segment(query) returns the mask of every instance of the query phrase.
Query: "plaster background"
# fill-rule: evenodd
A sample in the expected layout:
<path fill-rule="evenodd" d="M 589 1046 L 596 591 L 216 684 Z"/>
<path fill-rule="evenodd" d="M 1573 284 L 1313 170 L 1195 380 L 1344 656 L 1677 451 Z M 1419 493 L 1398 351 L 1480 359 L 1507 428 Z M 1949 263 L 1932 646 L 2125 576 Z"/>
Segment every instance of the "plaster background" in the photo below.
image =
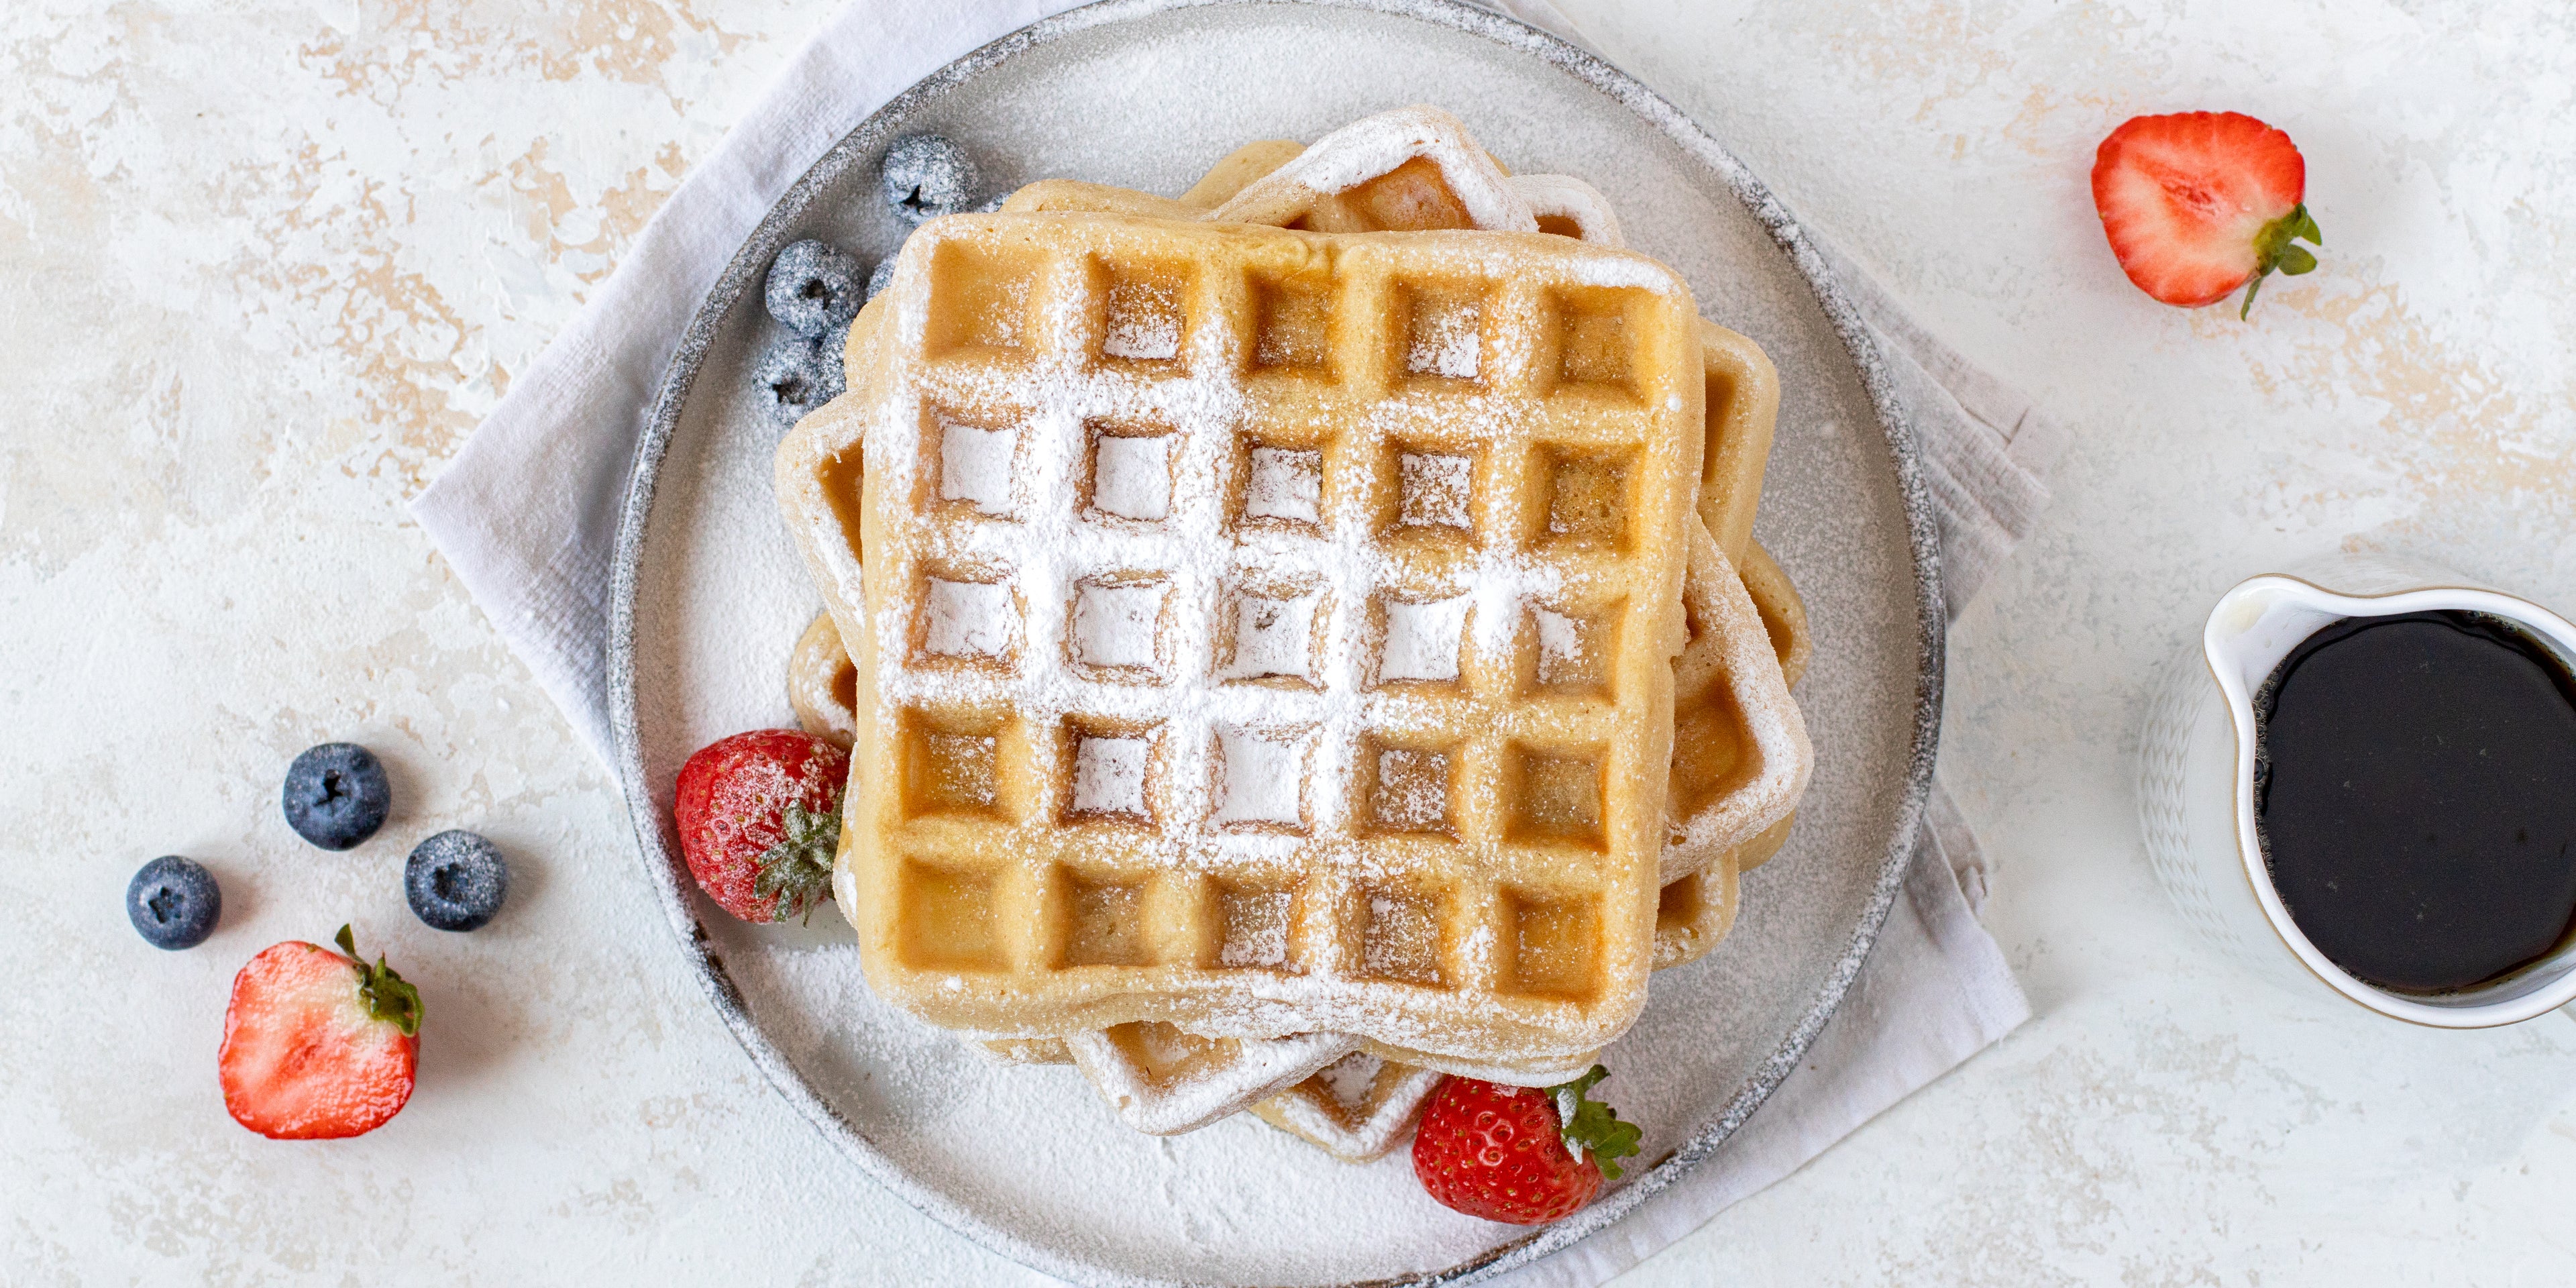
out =
<path fill-rule="evenodd" d="M 447 0 L 85 5 L 21 0 L 0 17 L 0 800 L 0 1096 L 0 1263 L 9 1282 L 755 1278 L 808 1283 L 996 1283 L 1016 1274 L 863 1182 L 757 1078 L 666 944 L 612 787 L 402 510 L 816 22 L 819 8 L 755 0 Z M 1943 774 L 1987 844 L 1994 928 L 2040 1015 L 1995 1049 L 1636 1271 L 1632 1283 L 2560 1282 L 2576 1275 L 2576 1030 L 2553 1018 L 2486 1035 L 2415 1031 L 2248 982 L 2204 954 L 2149 881 L 2130 806 L 2129 757 L 2150 677 L 2239 576 L 2338 543 L 2411 552 L 2576 610 L 2576 261 L 2576 19 L 2550 4 L 1699 3 L 1694 0 L 1559 0 L 1606 53 L 1689 110 L 1952 341 L 2074 426 L 2042 527 L 1955 629 Z M 2083 178 L 2100 135 L 2135 112 L 2245 110 L 2290 130 L 2307 156 L 2326 267 L 2267 288 L 2254 323 L 2157 307 L 2128 286 L 2103 248 Z M 210 1069 L 230 973 L 258 947 L 350 921 L 422 986 L 433 1019 L 415 1101 L 392 1126 L 358 1141 L 294 1146 L 250 1138 L 224 1116 Z M 277 816 L 277 779 L 296 750 L 333 737 L 367 742 L 393 767 L 397 812 L 380 838 L 343 856 L 305 847 Z M 430 932 L 403 908 L 397 873 L 413 840 L 452 825 L 490 834 L 514 859 L 512 906 L 474 937 Z M 134 866 L 163 851 L 200 857 L 224 880 L 225 922 L 203 949 L 163 955 L 125 927 L 119 897 Z"/>

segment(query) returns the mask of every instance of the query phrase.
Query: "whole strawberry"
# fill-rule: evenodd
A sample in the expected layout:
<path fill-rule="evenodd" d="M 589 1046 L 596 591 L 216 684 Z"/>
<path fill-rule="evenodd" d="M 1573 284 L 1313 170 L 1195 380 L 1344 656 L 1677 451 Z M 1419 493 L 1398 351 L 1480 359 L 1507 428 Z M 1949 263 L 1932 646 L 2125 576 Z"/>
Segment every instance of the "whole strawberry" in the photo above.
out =
<path fill-rule="evenodd" d="M 813 905 L 829 897 L 832 866 L 840 829 L 840 805 L 849 769 L 849 753 L 830 742 L 800 730 L 768 729 L 735 734 L 702 748 L 685 763 L 676 781 L 675 814 L 683 855 L 696 881 L 720 906 L 744 921 L 763 923 L 809 916 Z"/>
<path fill-rule="evenodd" d="M 391 1119 L 406 1103 L 414 1085 L 422 1005 L 417 990 L 380 959 L 372 967 L 357 957 L 350 927 L 343 926 L 336 937 L 339 953 L 303 941 L 282 942 L 260 952 L 237 974 L 226 1016 L 218 1067 L 226 1108 L 245 1128 L 274 1139 L 330 1139 L 363 1135 Z"/>
<path fill-rule="evenodd" d="M 1640 1129 L 1618 1119 L 1615 1111 L 1583 1094 L 1609 1074 L 1597 1064 L 1575 1081 L 1542 1091 L 1453 1076 L 1443 1079 L 1426 1109 L 1414 1140 L 1413 1157 L 1417 1178 L 1432 1198 L 1459 1212 L 1494 1221 L 1525 1225 L 1549 1224 L 1579 1210 L 1595 1196 L 1604 1181 L 1622 1175 L 1615 1159 L 1637 1153 Z"/>
<path fill-rule="evenodd" d="M 2315 269 L 2317 260 L 2297 239 L 2322 245 L 2321 232 L 2304 205 L 2305 161 L 2286 133 L 2242 113 L 2196 113 L 2133 117 L 2101 142 L 2091 177 L 2093 196 L 2112 250 L 2131 281 L 2158 301 L 2188 308 L 2214 303 L 2245 287 L 2240 318 L 2246 317 L 2263 279 L 2274 271 L 2296 276 Z"/>

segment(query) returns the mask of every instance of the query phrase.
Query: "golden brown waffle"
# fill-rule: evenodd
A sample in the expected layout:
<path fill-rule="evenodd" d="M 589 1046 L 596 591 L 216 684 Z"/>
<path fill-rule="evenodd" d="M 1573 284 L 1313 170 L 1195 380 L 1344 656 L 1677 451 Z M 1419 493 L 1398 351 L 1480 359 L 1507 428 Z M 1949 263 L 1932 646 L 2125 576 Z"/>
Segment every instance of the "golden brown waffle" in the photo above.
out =
<path fill-rule="evenodd" d="M 1243 188 L 1306 151 L 1306 145 L 1293 140 L 1259 140 L 1244 145 L 1220 160 L 1206 172 L 1198 182 L 1178 199 L 1183 204 L 1199 210 L 1213 209 L 1239 193 Z"/>
<path fill-rule="evenodd" d="M 1702 514 L 1745 543 L 1777 397 L 1776 380 L 1761 352 L 1742 337 L 1708 327 L 1709 444 Z M 1126 1054 L 1158 1044 L 1137 1034 L 1169 1026 L 1130 1024 L 1110 1031 L 1125 1040 L 1101 1045 L 1115 1054 L 1093 1079 L 1106 1093 L 1115 1084 L 1141 1088 L 1150 1113 L 1167 1113 L 1169 1104 L 1208 1103 L 1211 1091 L 1231 1086 L 1235 1096 L 1256 1093 L 1265 1059 L 1238 1059 L 1233 1045 L 1262 1048 L 1266 1043 L 1218 1045 L 1171 1030 L 1158 1045 L 1197 1048 L 1190 1060 L 1150 1062 Z M 1790 819 L 1784 818 L 1763 833 L 1665 886 L 1660 903 L 1654 957 L 1657 969 L 1694 959 L 1712 948 L 1733 920 L 1735 868 L 1758 866 L 1784 839 Z M 1223 160 L 1180 202 L 1098 185 L 1053 181 L 1021 190 L 1008 208 L 1036 210 L 1100 209 L 1168 217 L 1186 216 L 1177 206 L 1212 207 L 1306 149 L 1292 141 L 1249 144 Z M 1527 176 L 1511 180 L 1533 207 L 1541 228 L 1606 244 L 1619 245 L 1619 229 L 1605 202 L 1587 185 L 1553 176 Z M 1334 1108 L 1320 1076 L 1268 1102 L 1273 1106 L 1308 1099 L 1302 1118 L 1317 1128 L 1301 1134 L 1335 1149 L 1333 1124 L 1349 1107 Z M 1060 1041 L 994 1040 L 996 1058 L 1061 1062 L 1069 1058 Z M 1407 1124 L 1420 1099 L 1371 1097 L 1373 1121 Z M 1410 1077 L 1426 1088 L 1438 1075 L 1360 1052 L 1343 1063 L 1378 1062 L 1388 1071 L 1382 1083 Z M 1794 611 L 1794 592 L 1757 550 L 1770 581 L 1746 575 L 1754 590 L 1783 592 Z M 1695 631 L 1692 647 L 1675 665 L 1686 676 L 1693 668 L 1693 655 L 1712 651 L 1706 631 Z M 1508 1070 L 1461 1066 L 1476 1076 L 1510 1076 Z M 1802 664 L 1806 645 L 1801 615 L 1794 656 Z M 1411 177 L 1439 185 L 1437 174 L 1417 165 Z M 1436 194 L 1413 199 L 1418 208 L 1435 208 L 1443 202 Z M 1780 616 L 1765 602 L 1763 616 L 1777 632 Z M 851 366 L 863 365 L 854 339 Z M 1302 1039 L 1285 1039 L 1277 1045 L 1293 1048 Z M 1209 1058 L 1210 1049 L 1223 1049 L 1226 1058 Z M 1729 464 L 1751 463 L 1749 473 Z"/>
<path fill-rule="evenodd" d="M 1674 724 L 1695 729 L 1695 743 L 1677 742 L 1670 799 L 1717 809 L 1732 803 L 1701 781 L 1685 781 L 1685 763 L 1741 762 L 1750 737 L 1743 714 L 1762 709 L 1707 681 L 1726 667 L 1729 634 L 1708 629 L 1705 611 L 1692 620 L 1690 643 L 1674 661 Z M 1705 460 L 1759 458 L 1748 443 L 1770 446 L 1770 426 L 1781 395 L 1769 361 L 1724 327 L 1704 327 L 1708 358 L 1708 443 Z M 1734 924 L 1734 878 L 1709 869 L 1706 844 L 1678 858 L 1667 849 L 1662 913 L 1656 914 L 1656 964 L 1698 961 Z M 805 632 L 788 664 L 788 696 L 809 733 L 849 737 L 855 670 L 825 612 Z M 1814 650 L 1803 601 L 1776 561 L 1747 535 L 1747 555 L 1735 567 L 1789 686 L 1798 683 Z M 850 384 L 862 387 L 873 368 L 873 337 L 884 310 L 872 302 L 850 331 Z M 1716 511 L 1722 522 L 1749 534 L 1749 523 L 1730 523 L 1759 503 L 1759 469 L 1726 473 L 1734 487 Z M 1796 814 L 1786 814 L 1736 850 L 1736 869 L 1752 872 L 1778 851 Z M 1719 595 L 1702 558 L 1685 571 L 1685 606 Z M 1668 803 L 1674 838 L 1709 834 L 1709 824 Z M 1708 479 L 1703 478 L 1703 520 L 1709 516 Z M 1051 1050 L 1051 1065 L 1073 1059 Z M 1759 773 L 1746 773 L 1747 782 L 1759 789 Z"/>
<path fill-rule="evenodd" d="M 1767 550 L 1757 544 L 1749 547 L 1749 553 L 1738 569 L 1771 640 L 1788 685 L 1795 686 L 1805 674 L 1812 656 L 1813 640 L 1803 599 Z"/>
<path fill-rule="evenodd" d="M 993 1039 L 970 1043 L 971 1047 L 997 1063 L 1016 1065 L 1062 1065 L 1072 1063 L 1072 1057 L 1062 1038 Z"/>
<path fill-rule="evenodd" d="M 1238 165 L 1248 181 L 1208 211 L 1208 219 L 1330 232 L 1459 229 L 1541 232 L 1529 202 L 1454 116 L 1437 108 L 1418 106 L 1378 114 L 1345 126 L 1254 177 L 1250 173 L 1259 160 L 1239 152 L 1219 166 Z"/>
<path fill-rule="evenodd" d="M 1455 227 L 1470 206 L 1460 192 L 1481 193 L 1498 226 L 1516 226 L 1511 211 L 1532 190 L 1553 194 L 1551 210 L 1571 214 L 1563 231 L 1616 245 L 1620 234 L 1604 200 L 1589 186 L 1561 176 L 1509 177 L 1451 115 L 1418 106 L 1367 118 L 1304 148 L 1290 141 L 1256 141 L 1227 156 L 1179 201 L 1098 185 L 1056 180 L 1028 186 L 1004 203 L 1005 211 L 1101 211 L 1175 216 L 1194 206 L 1215 206 L 1209 217 L 1275 223 L 1311 220 L 1318 202 L 1334 202 L 1320 226 L 1371 232 Z M 1667 883 L 1705 867 L 1731 847 L 1783 818 L 1802 790 L 1813 760 L 1794 701 L 1733 616 L 1721 632 L 1706 625 L 1723 574 L 1694 559 L 1690 596 L 1699 609 L 1689 648 L 1676 663 L 1676 750 L 1672 773 L 1672 831 L 1659 871 Z M 1776 370 L 1756 344 L 1731 330 L 1703 321 L 1705 441 L 1698 509 L 1728 564 L 1742 565 L 1754 550 L 1751 532 L 1780 398 Z M 1796 595 L 1765 554 L 1766 590 L 1794 605 Z M 1742 599 L 1729 588 L 1723 597 L 1731 608 Z"/>
<path fill-rule="evenodd" d="M 1700 336 L 1681 282 L 1652 261 L 1545 236 L 1334 236 L 1064 214 L 949 218 L 924 227 L 905 250 L 860 407 L 812 416 L 781 451 L 780 495 L 848 636 L 876 609 L 860 662 L 860 765 L 838 883 L 880 993 L 940 1023 L 1039 1037 L 1152 1018 L 1231 1037 L 1333 1029 L 1464 1061 L 1563 1060 L 1616 1035 L 1642 1000 L 1686 507 L 1700 463 Z M 1542 629 L 1565 633 L 1564 665 L 1544 675 Z M 1171 492 L 1181 477 L 1227 479 L 1217 494 Z M 1140 607 L 1180 625 L 1117 627 Z M 981 469 L 974 458 L 1007 439 L 1008 465 Z M 865 439 L 865 499 L 850 484 Z"/>
<path fill-rule="evenodd" d="M 1735 673 L 1762 674 L 1729 655 L 1745 637 L 1740 623 L 1732 630 L 1714 629 L 1710 618 L 1751 611 L 1760 619 L 1761 638 L 1785 668 L 1795 660 L 1800 671 L 1811 643 L 1806 634 L 1803 606 L 1767 554 L 1755 547 L 1755 567 L 1764 570 L 1734 583 L 1745 591 L 1741 607 L 1703 557 L 1686 574 L 1684 597 L 1691 642 L 1675 662 L 1676 747 L 1667 810 L 1674 821 L 1662 863 L 1666 888 L 1657 932 L 1659 940 L 1674 937 L 1686 923 L 1691 942 L 1704 936 L 1711 922 L 1674 920 L 1672 908 L 1719 906 L 1693 895 L 1677 896 L 1671 886 L 1707 866 L 1721 846 L 1713 839 L 1692 843 L 1691 836 L 1726 837 L 1743 830 L 1727 814 L 1762 816 L 1770 812 L 1753 790 L 1761 771 L 1744 769 L 1745 747 L 1754 741 L 1744 731 L 1743 701 L 1732 694 Z M 791 655 L 787 687 L 802 728 L 846 744 L 854 725 L 855 672 L 828 612 L 811 623 Z M 1736 843 L 1741 870 L 1750 871 L 1778 849 L 1793 815 L 1784 814 L 1758 833 L 1768 844 Z M 1658 944 L 1657 961 L 1664 961 L 1679 945 Z M 1758 585 L 1765 593 L 1758 599 L 1749 592 Z M 1704 947 L 1677 960 L 1692 960 Z M 1721 905 L 1732 909 L 1731 893 Z"/>
<path fill-rule="evenodd" d="M 856 669 L 843 646 L 833 619 L 827 611 L 815 617 L 791 651 L 787 675 L 788 697 L 803 730 L 829 740 L 846 749 L 852 745 L 855 729 Z"/>
<path fill-rule="evenodd" d="M 1341 1034 L 1324 1033 L 1265 1039 L 1205 1038 L 1161 1022 L 1136 1022 L 1069 1036 L 1063 1040 L 1070 1058 L 1123 1124 L 1147 1134 L 1169 1135 L 1195 1130 L 1301 1083 L 1358 1050 L 1358 1040 Z"/>
<path fill-rule="evenodd" d="M 1667 791 L 1668 832 L 1659 867 L 1664 884 L 1707 866 L 1726 851 L 1787 816 L 1806 787 L 1813 754 L 1754 601 L 1704 525 L 1693 524 L 1689 534 L 1692 574 L 1686 580 L 1683 599 L 1689 643 L 1674 664 L 1675 725 Z"/>
<path fill-rule="evenodd" d="M 1309 1078 L 1251 1107 L 1253 1113 L 1267 1123 L 1318 1146 L 1335 1158 L 1352 1163 L 1368 1162 L 1387 1154 L 1412 1131 L 1442 1074 L 1386 1060 L 1362 1051 L 1343 1058 Z"/>

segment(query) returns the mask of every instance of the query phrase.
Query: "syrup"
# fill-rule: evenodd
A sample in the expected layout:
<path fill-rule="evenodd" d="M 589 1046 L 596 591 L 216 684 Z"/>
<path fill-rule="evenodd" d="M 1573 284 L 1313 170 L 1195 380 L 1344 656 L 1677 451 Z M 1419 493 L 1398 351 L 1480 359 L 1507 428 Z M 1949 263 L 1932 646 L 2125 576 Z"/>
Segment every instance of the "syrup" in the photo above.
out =
<path fill-rule="evenodd" d="M 2497 981 L 2549 955 L 2576 934 L 2576 677 L 2540 640 L 2484 614 L 2442 611 L 2346 620 L 2316 633 L 2285 657 L 2258 695 L 2257 825 L 2273 882 L 2292 918 L 2324 956 L 2363 981 L 2400 993 L 2441 993 Z"/>

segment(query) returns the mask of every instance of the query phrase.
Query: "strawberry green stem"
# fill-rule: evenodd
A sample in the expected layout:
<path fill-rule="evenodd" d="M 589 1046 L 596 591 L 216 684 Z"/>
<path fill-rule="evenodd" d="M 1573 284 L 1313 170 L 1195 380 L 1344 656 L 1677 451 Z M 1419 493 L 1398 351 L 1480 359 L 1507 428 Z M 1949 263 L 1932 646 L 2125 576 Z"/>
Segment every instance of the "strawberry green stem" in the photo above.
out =
<path fill-rule="evenodd" d="M 372 1019 L 394 1023 L 406 1036 L 417 1036 L 423 1009 L 418 990 L 387 965 L 382 954 L 371 967 L 356 953 L 351 926 L 344 923 L 334 940 L 344 954 L 357 966 L 360 974 L 360 995 Z"/>
<path fill-rule="evenodd" d="M 2265 278 L 2276 270 L 2291 277 L 2315 270 L 2319 263 L 2311 251 L 2294 243 L 2301 239 L 2322 247 L 2322 234 L 2303 202 L 2286 215 L 2265 225 L 2256 238 L 2257 267 L 2247 286 L 2240 310 L 2240 320 L 2249 320 L 2251 307 Z"/>
<path fill-rule="evenodd" d="M 1609 1076 L 1605 1066 L 1596 1064 L 1574 1081 L 1545 1089 L 1557 1107 L 1563 1141 L 1579 1160 L 1587 1150 L 1598 1163 L 1605 1179 L 1618 1180 L 1623 1170 L 1612 1160 L 1638 1154 L 1642 1131 L 1636 1124 L 1619 1120 L 1616 1111 L 1604 1103 L 1586 1098 L 1586 1091 Z"/>
<path fill-rule="evenodd" d="M 782 922 L 794 915 L 810 920 L 812 906 L 830 897 L 830 881 L 842 820 L 838 809 L 816 812 L 790 801 L 781 815 L 782 839 L 759 857 L 753 891 L 757 897 L 775 900 L 773 920 Z"/>

